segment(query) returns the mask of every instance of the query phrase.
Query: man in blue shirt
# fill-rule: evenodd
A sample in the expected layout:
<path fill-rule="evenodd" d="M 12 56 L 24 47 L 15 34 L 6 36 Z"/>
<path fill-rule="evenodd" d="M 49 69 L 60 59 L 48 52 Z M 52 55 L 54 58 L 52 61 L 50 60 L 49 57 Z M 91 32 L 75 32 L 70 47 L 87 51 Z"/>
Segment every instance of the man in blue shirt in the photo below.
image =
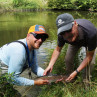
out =
<path fill-rule="evenodd" d="M 66 71 L 69 76 L 67 79 L 67 81 L 72 81 L 70 80 L 74 79 L 78 72 L 79 72 L 85 68 L 87 66 L 93 67 L 91 66 L 93 65 L 95 61 L 94 62 L 95 58 L 95 53 L 97 52 L 96 48 L 97 44 L 97 30 L 91 22 L 85 19 L 76 19 L 74 20 L 73 16 L 71 14 L 65 13 L 60 15 L 59 15 L 56 20 L 56 23 L 58 30 L 57 34 L 58 36 L 57 46 L 54 51 L 52 55 L 52 57 L 50 61 L 49 65 L 46 69 L 44 73 L 45 76 L 47 73 L 52 71 L 53 67 L 53 66 L 55 63 L 57 59 L 60 54 L 61 50 L 65 44 L 66 43 L 68 43 L 69 44 L 65 58 Z M 75 71 L 74 69 L 74 63 L 73 65 L 74 56 L 75 56 L 77 52 L 81 47 L 85 47 L 86 49 L 86 56 L 83 60 L 79 66 Z M 88 70 L 84 70 L 86 71 L 83 74 L 83 82 L 84 80 L 84 79 L 88 79 L 89 81 L 89 74 L 88 76 L 89 72 Z M 86 77 L 87 75 L 87 78 Z"/>
<path fill-rule="evenodd" d="M 35 81 L 31 79 L 23 78 L 25 77 L 20 77 L 20 74 L 24 71 L 26 67 L 29 68 L 29 75 L 31 75 L 31 71 L 35 73 L 35 74 L 39 76 L 43 76 L 44 70 L 40 67 L 38 65 L 36 54 L 36 48 L 37 50 L 48 37 L 48 35 L 45 31 L 44 27 L 41 25 L 33 25 L 35 26 L 31 26 L 29 30 L 26 38 L 6 44 L 0 48 L 0 68 L 2 69 L 1 72 L 2 74 L 8 72 L 9 74 L 13 73 L 13 75 L 12 79 L 14 80 L 13 83 L 17 85 L 37 85 L 48 84 L 48 81 L 46 80 L 41 80 Z M 28 63 L 28 67 L 27 65 Z"/>

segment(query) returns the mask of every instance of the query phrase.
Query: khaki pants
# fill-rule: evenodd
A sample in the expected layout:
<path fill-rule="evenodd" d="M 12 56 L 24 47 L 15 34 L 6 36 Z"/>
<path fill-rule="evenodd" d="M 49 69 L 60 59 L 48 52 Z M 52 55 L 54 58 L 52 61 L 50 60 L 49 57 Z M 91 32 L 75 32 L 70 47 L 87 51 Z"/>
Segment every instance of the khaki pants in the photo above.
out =
<path fill-rule="evenodd" d="M 66 72 L 68 75 L 72 73 L 74 70 L 74 58 L 76 54 L 81 47 L 79 46 L 71 45 L 69 44 L 66 54 L 65 58 L 66 68 Z M 92 75 L 90 73 L 92 72 L 93 68 L 93 64 L 95 64 L 95 59 L 97 51 L 97 50 L 96 48 L 92 61 L 91 60 L 90 64 L 87 65 L 85 69 L 83 69 L 83 74 L 82 72 L 83 79 L 88 79 L 89 79 L 89 75 Z M 83 60 L 86 54 L 86 50 L 83 50 L 82 48 L 83 53 L 82 51 L 83 55 L 82 53 L 83 57 L 82 55 L 83 58 Z M 85 47 L 84 46 L 84 48 L 85 48 Z M 76 64 L 75 63 L 75 65 L 76 65 Z M 86 78 L 86 77 L 87 77 L 88 78 Z"/>

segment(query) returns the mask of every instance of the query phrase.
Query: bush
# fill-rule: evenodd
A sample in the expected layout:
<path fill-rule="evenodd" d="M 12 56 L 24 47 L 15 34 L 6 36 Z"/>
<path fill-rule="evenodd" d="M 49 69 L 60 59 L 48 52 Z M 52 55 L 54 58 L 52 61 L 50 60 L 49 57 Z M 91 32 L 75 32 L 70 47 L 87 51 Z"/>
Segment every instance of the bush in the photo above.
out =
<path fill-rule="evenodd" d="M 13 7 L 15 8 L 19 7 L 22 8 L 31 8 L 36 9 L 34 8 L 39 8 L 39 6 L 36 2 L 32 1 L 22 0 L 13 0 Z"/>
<path fill-rule="evenodd" d="M 60 1 L 56 0 L 49 0 L 48 3 L 48 7 L 51 9 L 67 9 L 80 10 L 88 10 L 97 11 L 97 1 L 95 0 L 58 0 Z"/>
<path fill-rule="evenodd" d="M 11 75 L 5 74 L 1 76 L 0 77 L 0 97 L 20 97 L 20 94 L 14 89 L 12 84 L 10 83 L 8 83 L 8 81 L 12 82 L 11 77 L 12 77 L 12 73 Z"/>

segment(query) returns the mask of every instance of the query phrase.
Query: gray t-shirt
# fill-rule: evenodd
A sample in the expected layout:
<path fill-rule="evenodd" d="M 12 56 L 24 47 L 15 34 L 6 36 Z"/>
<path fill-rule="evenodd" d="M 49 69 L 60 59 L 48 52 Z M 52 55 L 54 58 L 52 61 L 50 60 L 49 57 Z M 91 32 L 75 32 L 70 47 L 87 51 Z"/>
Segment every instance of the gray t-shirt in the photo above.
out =
<path fill-rule="evenodd" d="M 66 43 L 68 43 L 72 45 L 83 46 L 88 48 L 88 51 L 91 51 L 95 49 L 97 45 L 97 30 L 91 22 L 85 19 L 76 19 L 76 21 L 78 24 L 78 29 L 79 35 L 76 41 L 72 42 L 70 42 L 64 39 L 63 36 L 59 35 L 58 36 L 58 46 L 61 47 Z"/>

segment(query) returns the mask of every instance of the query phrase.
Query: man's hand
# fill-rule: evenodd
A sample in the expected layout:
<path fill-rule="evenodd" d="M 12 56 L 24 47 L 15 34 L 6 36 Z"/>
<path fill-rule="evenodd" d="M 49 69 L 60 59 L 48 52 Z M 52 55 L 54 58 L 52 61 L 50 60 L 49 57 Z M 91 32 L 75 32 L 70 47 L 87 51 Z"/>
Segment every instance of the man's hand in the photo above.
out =
<path fill-rule="evenodd" d="M 58 57 L 60 54 L 62 47 L 57 46 L 54 51 L 51 58 L 49 65 L 45 70 L 43 75 L 46 75 L 51 72 L 55 63 L 58 58 Z"/>
<path fill-rule="evenodd" d="M 34 83 L 36 85 L 44 85 L 49 84 L 48 80 L 44 80 L 40 79 L 39 80 L 35 80 Z"/>
<path fill-rule="evenodd" d="M 68 82 L 69 82 L 73 79 L 74 79 L 77 74 L 77 72 L 75 70 L 74 72 L 70 74 L 70 76 L 65 80 Z"/>
<path fill-rule="evenodd" d="M 59 79 L 54 83 L 57 83 L 63 80 L 63 78 Z"/>
<path fill-rule="evenodd" d="M 43 74 L 44 75 L 46 75 L 52 71 L 53 67 L 54 66 L 48 66 L 45 70 Z"/>

